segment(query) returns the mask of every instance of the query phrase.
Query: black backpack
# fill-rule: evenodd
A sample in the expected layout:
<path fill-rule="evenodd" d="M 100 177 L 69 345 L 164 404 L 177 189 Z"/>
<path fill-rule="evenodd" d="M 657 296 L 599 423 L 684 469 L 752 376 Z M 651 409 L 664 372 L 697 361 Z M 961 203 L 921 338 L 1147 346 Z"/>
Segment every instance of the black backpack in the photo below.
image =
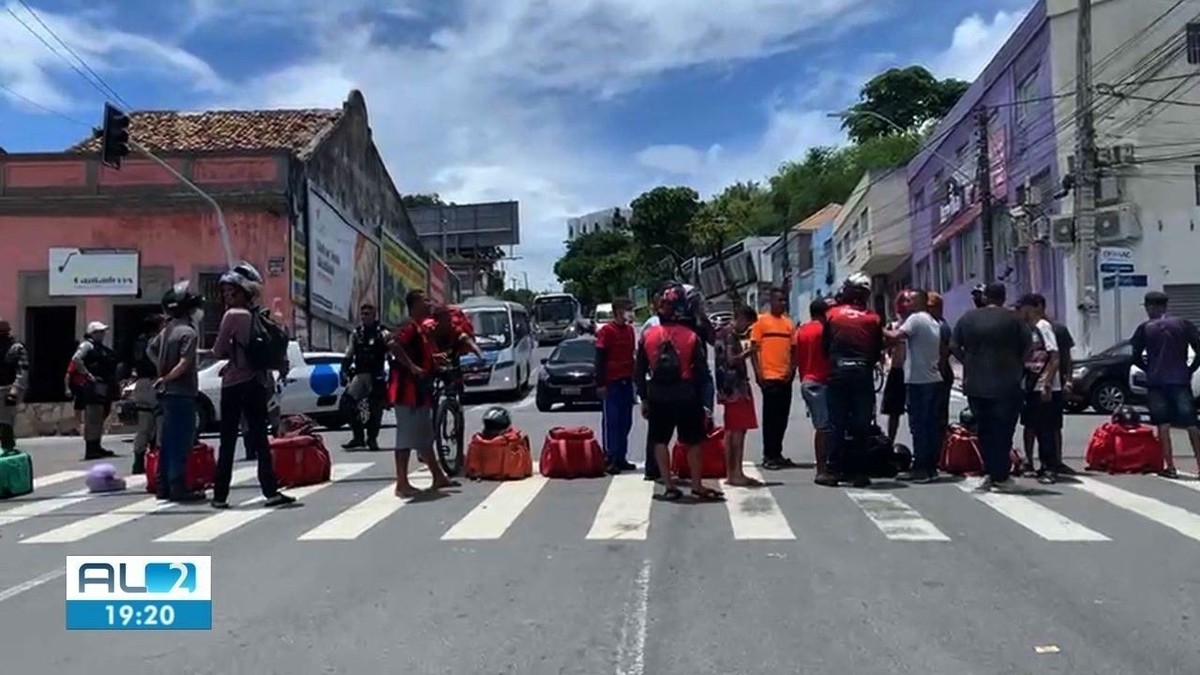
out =
<path fill-rule="evenodd" d="M 249 341 L 244 350 L 248 365 L 254 370 L 264 372 L 272 370 L 287 372 L 290 367 L 288 356 L 289 336 L 282 326 L 272 319 L 265 308 L 251 311 L 251 325 Z"/>
<path fill-rule="evenodd" d="M 650 380 L 654 385 L 667 386 L 677 385 L 683 381 L 683 369 L 681 357 L 672 341 L 668 335 L 660 343 L 654 355 L 650 371 Z"/>

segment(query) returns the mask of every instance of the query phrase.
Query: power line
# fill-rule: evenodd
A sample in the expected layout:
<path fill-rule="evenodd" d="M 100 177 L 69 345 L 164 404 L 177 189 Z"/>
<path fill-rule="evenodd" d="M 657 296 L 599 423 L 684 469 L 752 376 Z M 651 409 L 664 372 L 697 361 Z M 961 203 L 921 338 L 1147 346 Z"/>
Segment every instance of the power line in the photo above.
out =
<path fill-rule="evenodd" d="M 44 105 L 20 93 L 13 88 L 0 81 L 0 90 L 2 90 L 11 96 L 23 102 L 48 114 L 53 115 L 70 122 L 86 127 L 91 128 L 91 125 L 69 116 L 61 112 Z"/>
<path fill-rule="evenodd" d="M 127 101 L 124 101 L 121 97 L 79 54 L 56 33 L 25 0 L 16 0 L 52 38 L 53 37 L 95 80 L 103 88 L 102 90 L 127 107 L 130 107 Z"/>

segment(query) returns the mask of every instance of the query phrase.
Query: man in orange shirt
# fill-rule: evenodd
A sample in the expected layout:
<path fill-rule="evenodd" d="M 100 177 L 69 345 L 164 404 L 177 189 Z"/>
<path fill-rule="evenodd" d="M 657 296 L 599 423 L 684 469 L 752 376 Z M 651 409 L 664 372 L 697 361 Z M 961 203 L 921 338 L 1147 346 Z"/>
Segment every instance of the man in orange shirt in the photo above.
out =
<path fill-rule="evenodd" d="M 762 407 L 763 469 L 776 470 L 795 467 L 795 463 L 783 455 L 783 444 L 791 409 L 792 385 L 796 371 L 792 350 L 794 324 L 785 312 L 787 298 L 781 288 L 772 288 L 770 292 L 769 311 L 761 314 L 751 330 L 752 362 L 757 381 L 763 396 Z"/>
<path fill-rule="evenodd" d="M 830 428 L 830 419 L 827 404 L 827 385 L 830 369 L 829 361 L 822 344 L 826 312 L 830 304 L 828 300 L 820 298 L 811 302 L 809 309 L 810 321 L 803 324 L 796 330 L 794 344 L 794 359 L 801 382 L 801 393 L 814 428 L 814 446 L 817 474 L 826 473 L 826 438 Z"/>

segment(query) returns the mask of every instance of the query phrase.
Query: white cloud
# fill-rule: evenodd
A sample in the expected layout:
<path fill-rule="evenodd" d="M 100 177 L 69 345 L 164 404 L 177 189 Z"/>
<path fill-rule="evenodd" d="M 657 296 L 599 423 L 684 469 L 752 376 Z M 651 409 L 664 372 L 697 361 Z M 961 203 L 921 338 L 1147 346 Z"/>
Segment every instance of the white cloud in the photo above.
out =
<path fill-rule="evenodd" d="M 951 45 L 930 62 L 930 70 L 940 77 L 951 77 L 971 82 L 978 77 L 986 66 L 1016 29 L 1025 16 L 1025 12 L 1015 12 L 998 11 L 990 21 L 977 13 L 964 19 L 954 29 Z"/>

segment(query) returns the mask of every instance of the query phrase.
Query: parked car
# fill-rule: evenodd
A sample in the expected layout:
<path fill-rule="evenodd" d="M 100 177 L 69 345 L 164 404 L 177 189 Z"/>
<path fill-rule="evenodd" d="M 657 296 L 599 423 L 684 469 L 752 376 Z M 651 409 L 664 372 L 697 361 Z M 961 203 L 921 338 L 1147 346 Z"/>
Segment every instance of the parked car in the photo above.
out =
<path fill-rule="evenodd" d="M 598 403 L 595 378 L 595 367 L 596 345 L 592 337 L 580 337 L 566 340 L 559 344 L 547 358 L 543 359 L 536 391 L 536 406 L 539 411 L 548 412 L 555 403 L 571 405 Z"/>
<path fill-rule="evenodd" d="M 1132 349 L 1128 341 L 1123 341 L 1090 357 L 1076 360 L 1071 376 L 1071 386 L 1065 394 L 1067 412 L 1079 413 L 1090 407 L 1101 414 L 1110 414 L 1123 405 L 1136 403 L 1140 398 L 1130 387 L 1129 380 L 1132 363 Z"/>
<path fill-rule="evenodd" d="M 1134 364 L 1130 369 L 1129 380 L 1129 390 L 1133 394 L 1141 399 L 1145 398 L 1147 392 L 1146 387 L 1146 379 L 1144 371 Z M 1200 371 L 1192 374 L 1192 387 L 1193 397 L 1200 405 Z M 1194 358 L 1194 352 L 1189 346 L 1188 353 L 1189 361 Z"/>

